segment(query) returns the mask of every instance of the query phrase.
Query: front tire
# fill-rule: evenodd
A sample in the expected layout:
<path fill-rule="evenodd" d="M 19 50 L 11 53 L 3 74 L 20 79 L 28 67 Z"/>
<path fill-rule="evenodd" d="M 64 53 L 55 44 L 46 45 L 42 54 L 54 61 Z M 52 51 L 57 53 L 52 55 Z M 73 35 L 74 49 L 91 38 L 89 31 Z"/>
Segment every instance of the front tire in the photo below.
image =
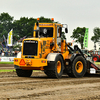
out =
<path fill-rule="evenodd" d="M 87 67 L 86 62 L 86 60 L 81 56 L 77 56 L 74 60 L 72 64 L 71 71 L 70 75 L 75 77 L 78 78 L 83 77 L 85 75 Z"/>
<path fill-rule="evenodd" d="M 63 58 L 62 59 L 61 55 L 58 55 L 55 59 L 55 60 L 53 64 L 49 64 L 49 66 L 47 67 L 53 66 L 55 67 L 51 70 L 45 70 L 44 73 L 49 77 L 51 77 L 58 78 L 58 79 L 62 77 L 64 67 Z"/>
<path fill-rule="evenodd" d="M 19 77 L 30 77 L 32 73 L 32 70 L 26 70 L 20 69 L 16 69 L 16 72 Z"/>

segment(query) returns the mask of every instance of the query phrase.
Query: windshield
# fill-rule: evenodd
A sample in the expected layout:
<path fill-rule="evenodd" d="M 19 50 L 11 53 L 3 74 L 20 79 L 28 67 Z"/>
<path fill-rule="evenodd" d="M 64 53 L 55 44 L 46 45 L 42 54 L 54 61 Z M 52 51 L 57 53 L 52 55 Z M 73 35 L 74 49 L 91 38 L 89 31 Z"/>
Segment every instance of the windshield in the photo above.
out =
<path fill-rule="evenodd" d="M 40 37 L 53 37 L 53 28 L 51 27 L 39 27 L 39 31 Z M 36 34 L 38 34 L 37 32 Z"/>

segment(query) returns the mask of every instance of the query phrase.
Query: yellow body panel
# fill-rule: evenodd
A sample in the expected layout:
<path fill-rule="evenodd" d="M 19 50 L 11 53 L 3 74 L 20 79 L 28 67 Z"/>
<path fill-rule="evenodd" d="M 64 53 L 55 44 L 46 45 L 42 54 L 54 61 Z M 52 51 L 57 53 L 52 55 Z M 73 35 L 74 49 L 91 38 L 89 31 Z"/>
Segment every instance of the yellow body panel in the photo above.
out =
<path fill-rule="evenodd" d="M 47 66 L 47 59 L 41 59 L 43 58 L 39 59 L 32 59 L 24 58 L 26 59 L 18 58 L 14 58 L 14 65 L 16 65 L 20 67 L 38 67 Z"/>

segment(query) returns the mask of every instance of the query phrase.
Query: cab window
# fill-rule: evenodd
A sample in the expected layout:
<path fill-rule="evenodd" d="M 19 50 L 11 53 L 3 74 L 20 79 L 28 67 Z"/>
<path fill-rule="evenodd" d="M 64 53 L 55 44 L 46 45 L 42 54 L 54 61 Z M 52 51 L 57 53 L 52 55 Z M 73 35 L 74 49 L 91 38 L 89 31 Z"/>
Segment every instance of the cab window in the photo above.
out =
<path fill-rule="evenodd" d="M 39 34 L 40 32 L 40 37 L 53 37 L 53 28 L 44 27 L 40 27 L 39 30 L 40 30 Z"/>

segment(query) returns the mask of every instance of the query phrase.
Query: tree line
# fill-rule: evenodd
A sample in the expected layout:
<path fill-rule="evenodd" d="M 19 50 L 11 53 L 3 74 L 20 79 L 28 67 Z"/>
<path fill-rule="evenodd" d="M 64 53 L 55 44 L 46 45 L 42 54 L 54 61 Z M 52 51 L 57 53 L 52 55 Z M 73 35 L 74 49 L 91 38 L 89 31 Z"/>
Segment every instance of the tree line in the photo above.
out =
<path fill-rule="evenodd" d="M 33 29 L 34 25 L 37 21 L 37 19 L 32 17 L 30 18 L 26 17 L 22 17 L 18 20 L 15 20 L 13 16 L 12 16 L 7 13 L 4 12 L 0 14 L 0 37 L 3 37 L 3 35 L 7 38 L 8 33 L 12 28 L 13 30 L 13 34 L 14 32 L 13 36 L 13 40 L 16 41 L 17 41 L 21 38 L 25 36 L 27 37 L 32 36 L 33 36 Z M 75 42 L 77 42 L 81 44 L 81 48 L 83 48 L 83 43 L 85 32 L 86 27 L 80 28 L 82 27 L 77 27 L 77 28 L 73 30 L 71 38 L 75 39 Z M 100 29 L 99 27 L 95 27 L 93 30 L 94 36 L 91 37 L 91 39 L 94 43 L 99 42 L 100 33 Z M 40 18 L 40 22 L 47 22 L 52 23 L 51 19 L 49 18 L 44 18 L 42 15 Z M 0 38 L 0 42 L 2 39 L 4 38 Z"/>
<path fill-rule="evenodd" d="M 5 38 L 7 38 L 7 36 L 11 29 L 13 29 L 13 34 L 14 32 L 13 37 L 14 41 L 17 41 L 21 38 L 25 36 L 27 37 L 32 36 L 33 36 L 33 29 L 34 25 L 37 21 L 37 19 L 35 18 L 22 17 L 18 20 L 14 20 L 14 17 L 9 15 L 8 13 L 4 13 L 4 12 L 0 14 L 0 37 L 3 37 L 4 34 Z M 50 22 L 51 23 L 52 22 L 50 18 L 45 18 L 41 16 L 40 19 L 39 23 L 40 22 Z"/>
<path fill-rule="evenodd" d="M 75 39 L 75 42 L 77 42 L 81 45 L 81 49 L 83 49 L 84 45 L 83 43 L 85 34 L 86 27 L 80 28 L 82 27 L 77 27 L 77 28 L 73 30 L 73 34 L 72 34 L 71 38 Z M 100 42 L 99 38 L 100 40 L 100 28 L 99 27 L 95 27 L 93 30 L 94 36 L 91 36 L 91 39 L 94 43 L 95 44 L 98 42 Z"/>

